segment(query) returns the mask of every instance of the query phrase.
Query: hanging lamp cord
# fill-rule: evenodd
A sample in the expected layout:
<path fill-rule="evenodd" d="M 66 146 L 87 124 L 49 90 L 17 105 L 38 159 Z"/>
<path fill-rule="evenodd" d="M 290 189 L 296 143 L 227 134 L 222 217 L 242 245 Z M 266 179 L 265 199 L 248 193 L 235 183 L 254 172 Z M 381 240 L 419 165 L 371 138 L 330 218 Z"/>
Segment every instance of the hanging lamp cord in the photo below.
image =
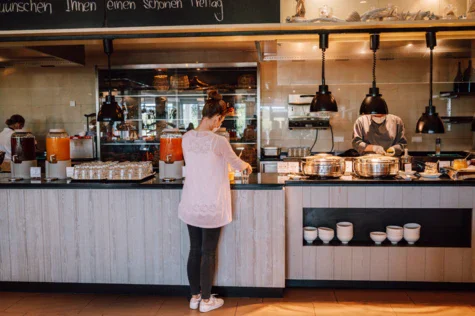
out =
<path fill-rule="evenodd" d="M 325 53 L 326 49 L 322 49 L 322 85 L 325 85 Z"/>
<path fill-rule="evenodd" d="M 373 83 L 373 88 L 377 87 L 376 86 L 376 50 L 374 50 L 373 53 L 373 70 L 372 68 L 373 74 L 373 80 L 372 85 Z"/>
<path fill-rule="evenodd" d="M 433 48 L 431 48 L 430 51 L 430 94 L 429 103 L 430 107 L 432 107 L 433 93 Z"/>
<path fill-rule="evenodd" d="M 107 54 L 108 58 L 108 67 L 109 83 L 109 96 L 112 96 L 112 78 L 111 61 L 111 54 Z"/>

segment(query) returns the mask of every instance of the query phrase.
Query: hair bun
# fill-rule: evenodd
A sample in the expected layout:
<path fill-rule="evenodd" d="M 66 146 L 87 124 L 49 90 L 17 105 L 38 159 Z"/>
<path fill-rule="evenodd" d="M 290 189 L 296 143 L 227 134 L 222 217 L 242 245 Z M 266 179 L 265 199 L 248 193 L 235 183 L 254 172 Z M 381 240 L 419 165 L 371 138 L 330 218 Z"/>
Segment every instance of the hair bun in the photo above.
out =
<path fill-rule="evenodd" d="M 210 90 L 208 93 L 208 99 L 216 100 L 217 101 L 222 100 L 222 95 L 219 94 L 217 90 Z"/>

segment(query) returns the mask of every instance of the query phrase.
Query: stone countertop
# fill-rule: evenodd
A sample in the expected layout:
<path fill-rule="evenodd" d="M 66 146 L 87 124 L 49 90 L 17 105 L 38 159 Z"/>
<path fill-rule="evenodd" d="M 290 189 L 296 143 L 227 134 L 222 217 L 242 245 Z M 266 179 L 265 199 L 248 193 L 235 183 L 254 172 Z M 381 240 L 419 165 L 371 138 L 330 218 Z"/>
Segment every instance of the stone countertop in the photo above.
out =
<path fill-rule="evenodd" d="M 277 174 L 259 173 L 250 175 L 249 184 L 244 184 L 238 179 L 230 184 L 232 190 L 279 190 L 286 186 L 475 186 L 475 181 L 454 181 L 447 177 L 442 177 L 438 179 L 419 179 L 410 181 L 406 180 L 393 178 L 387 179 L 364 179 L 356 177 L 337 179 L 290 180 L 286 177 Z M 182 189 L 184 181 L 180 180 L 172 182 L 167 182 L 160 180 L 157 176 L 152 179 L 137 183 L 99 182 L 77 182 L 69 180 L 59 180 L 47 183 L 44 179 L 40 180 L 24 180 L 13 183 L 9 181 L 10 174 L 4 173 L 0 175 L 0 189 L 139 189 Z"/>

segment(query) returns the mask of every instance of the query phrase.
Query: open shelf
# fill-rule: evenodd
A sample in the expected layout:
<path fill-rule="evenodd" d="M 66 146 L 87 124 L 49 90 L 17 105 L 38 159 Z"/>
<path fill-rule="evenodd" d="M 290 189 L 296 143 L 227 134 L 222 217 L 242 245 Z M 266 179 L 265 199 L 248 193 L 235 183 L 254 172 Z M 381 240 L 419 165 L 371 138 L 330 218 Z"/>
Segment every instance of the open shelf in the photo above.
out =
<path fill-rule="evenodd" d="M 434 247 L 451 248 L 471 248 L 467 245 L 455 246 L 449 243 L 446 244 L 442 243 L 433 244 L 431 243 L 417 242 L 413 245 L 409 245 L 404 239 L 400 241 L 397 245 L 393 245 L 390 241 L 386 239 L 381 245 L 376 245 L 372 240 L 364 241 L 351 241 L 346 245 L 342 244 L 339 240 L 333 240 L 328 244 L 324 244 L 321 240 L 317 239 L 312 244 L 308 244 L 304 239 L 303 244 L 304 247 L 308 246 L 309 247 L 316 246 L 323 247 L 327 246 L 336 247 L 421 247 L 430 248 Z"/>

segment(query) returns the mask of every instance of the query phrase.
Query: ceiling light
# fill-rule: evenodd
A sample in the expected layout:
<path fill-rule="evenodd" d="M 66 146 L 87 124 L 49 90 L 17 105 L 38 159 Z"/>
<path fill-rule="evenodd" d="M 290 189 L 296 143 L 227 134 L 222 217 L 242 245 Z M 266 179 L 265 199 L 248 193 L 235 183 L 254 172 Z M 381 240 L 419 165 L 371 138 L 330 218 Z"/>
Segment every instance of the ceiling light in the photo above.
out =
<path fill-rule="evenodd" d="M 319 87 L 319 90 L 313 98 L 310 107 L 310 115 L 317 116 L 321 114 L 321 112 L 337 112 L 338 110 L 337 104 L 335 98 L 328 89 L 325 80 L 325 52 L 328 47 L 329 35 L 328 33 L 323 33 L 319 35 L 319 45 L 322 52 L 322 83 Z"/>
<path fill-rule="evenodd" d="M 104 39 L 103 41 L 104 51 L 107 55 L 108 61 L 108 71 L 109 87 L 108 94 L 100 109 L 98 114 L 97 121 L 107 122 L 120 121 L 124 121 L 124 117 L 123 112 L 112 94 L 112 82 L 111 59 L 111 55 L 113 52 L 113 43 L 112 39 Z"/>
<path fill-rule="evenodd" d="M 376 83 L 376 53 L 379 48 L 380 38 L 379 34 L 372 34 L 370 37 L 370 48 L 373 52 L 373 79 L 372 86 L 369 90 L 369 94 L 367 94 L 361 105 L 360 110 L 360 114 L 388 114 L 388 108 L 386 102 L 382 96 L 379 92 L 379 88 L 377 88 Z"/>
<path fill-rule="evenodd" d="M 421 133 L 434 134 L 445 133 L 445 128 L 441 119 L 436 111 L 436 109 L 433 105 L 433 48 L 437 45 L 435 32 L 426 32 L 426 44 L 430 51 L 430 92 L 429 105 L 425 109 L 425 111 L 419 119 L 416 126 L 416 133 Z"/>

